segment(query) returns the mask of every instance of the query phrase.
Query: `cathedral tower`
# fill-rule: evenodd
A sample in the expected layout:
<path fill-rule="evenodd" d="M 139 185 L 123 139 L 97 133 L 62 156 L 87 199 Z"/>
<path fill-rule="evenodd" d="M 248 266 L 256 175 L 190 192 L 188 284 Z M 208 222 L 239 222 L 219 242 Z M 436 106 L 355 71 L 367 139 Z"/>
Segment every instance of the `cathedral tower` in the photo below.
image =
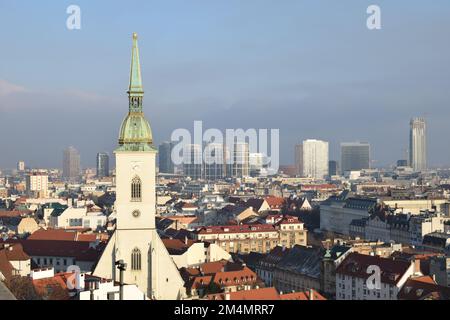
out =
<path fill-rule="evenodd" d="M 137 36 L 134 32 L 132 51 L 129 90 L 128 88 L 129 111 L 120 128 L 118 146 L 115 151 L 116 163 L 116 230 L 98 263 L 94 271 L 95 275 L 118 280 L 118 273 L 115 267 L 115 261 L 122 260 L 128 265 L 124 274 L 124 281 L 128 284 L 136 284 L 141 291 L 149 298 L 160 299 L 180 299 L 183 295 L 183 281 L 173 261 L 159 237 L 155 228 L 156 194 L 156 156 L 157 152 L 153 144 L 151 128 L 143 113 L 143 101 L 144 93 L 142 82 Z"/>

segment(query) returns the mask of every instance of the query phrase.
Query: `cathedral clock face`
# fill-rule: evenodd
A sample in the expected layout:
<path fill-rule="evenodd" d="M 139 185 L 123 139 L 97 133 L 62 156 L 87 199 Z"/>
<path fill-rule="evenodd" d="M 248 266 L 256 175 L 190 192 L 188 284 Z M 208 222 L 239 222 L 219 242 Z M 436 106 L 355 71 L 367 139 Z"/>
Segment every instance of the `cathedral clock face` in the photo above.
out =
<path fill-rule="evenodd" d="M 140 172 L 142 167 L 142 162 L 132 162 L 131 166 L 132 170 L 136 172 Z"/>
<path fill-rule="evenodd" d="M 138 218 L 140 215 L 140 211 L 139 210 L 135 210 L 132 212 L 132 216 L 135 218 Z"/>

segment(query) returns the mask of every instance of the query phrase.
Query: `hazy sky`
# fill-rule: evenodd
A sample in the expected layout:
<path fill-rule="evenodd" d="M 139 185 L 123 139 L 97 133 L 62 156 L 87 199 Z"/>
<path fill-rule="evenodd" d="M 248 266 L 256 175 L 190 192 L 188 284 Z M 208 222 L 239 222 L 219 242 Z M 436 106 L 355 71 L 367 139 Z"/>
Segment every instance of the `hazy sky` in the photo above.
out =
<path fill-rule="evenodd" d="M 60 167 L 63 148 L 72 144 L 80 151 L 82 166 L 94 166 L 96 152 L 114 150 L 120 125 L 128 110 L 126 91 L 128 82 L 132 32 L 138 32 L 145 91 L 144 110 L 151 124 L 156 144 L 168 139 L 175 128 L 193 129 L 193 120 L 203 120 L 205 128 L 280 128 L 281 164 L 293 163 L 294 145 L 304 139 L 315 138 L 330 141 L 330 159 L 339 159 L 339 143 L 346 141 L 370 141 L 377 165 L 389 165 L 402 158 L 407 147 L 409 121 L 412 116 L 426 116 L 428 120 L 429 160 L 431 165 L 450 164 L 450 4 L 448 0 L 418 1 L 345 0 L 245 0 L 85 1 L 44 1 L 0 0 L 0 167 L 14 167 L 17 160 L 22 159 L 31 167 L 47 166 Z M 382 30 L 371 31 L 366 28 L 367 8 L 371 4 L 380 5 L 382 12 Z M 66 27 L 66 9 L 71 3 L 81 6 L 81 30 L 70 31 Z"/>

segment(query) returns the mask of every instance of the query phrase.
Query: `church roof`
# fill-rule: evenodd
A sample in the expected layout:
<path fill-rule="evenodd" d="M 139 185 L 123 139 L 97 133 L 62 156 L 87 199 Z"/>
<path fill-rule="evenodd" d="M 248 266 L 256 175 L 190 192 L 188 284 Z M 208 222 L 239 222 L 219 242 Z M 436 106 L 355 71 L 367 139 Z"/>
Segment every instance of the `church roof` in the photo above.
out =
<path fill-rule="evenodd" d="M 144 92 L 142 84 L 141 70 L 139 56 L 139 52 L 137 38 L 137 34 L 133 33 L 133 41 L 131 62 L 130 75 L 130 80 L 128 92 L 129 100 L 129 112 L 128 114 L 122 123 L 119 135 L 119 147 L 116 151 L 152 151 L 156 150 L 153 146 L 153 141 L 151 128 L 149 123 L 146 119 L 143 112 L 143 98 Z"/>

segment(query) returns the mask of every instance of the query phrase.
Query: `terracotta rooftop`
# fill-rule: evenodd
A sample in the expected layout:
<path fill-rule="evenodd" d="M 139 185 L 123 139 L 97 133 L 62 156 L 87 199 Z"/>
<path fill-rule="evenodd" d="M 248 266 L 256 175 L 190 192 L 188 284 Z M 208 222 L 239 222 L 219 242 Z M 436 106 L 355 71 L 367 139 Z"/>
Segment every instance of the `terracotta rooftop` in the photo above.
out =
<path fill-rule="evenodd" d="M 161 239 L 164 244 L 170 255 L 179 255 L 184 253 L 191 246 L 195 243 L 195 241 L 188 239 L 184 241 L 180 239 Z"/>
<path fill-rule="evenodd" d="M 31 234 L 28 238 L 28 240 L 42 240 L 65 241 L 76 241 L 95 242 L 97 239 L 97 234 L 93 233 L 87 234 L 80 232 L 83 230 L 78 231 L 67 229 L 50 229 L 44 230 L 46 229 L 40 229 Z"/>
<path fill-rule="evenodd" d="M 264 198 L 272 210 L 273 209 L 281 209 L 283 206 L 285 202 L 285 199 L 281 197 L 269 196 L 268 196 Z"/>
<path fill-rule="evenodd" d="M 222 293 L 210 295 L 208 297 L 209 300 L 279 300 L 279 295 L 277 291 L 273 286 L 268 288 L 263 288 L 233 292 L 228 294 Z"/>
<path fill-rule="evenodd" d="M 438 285 L 430 276 L 422 276 L 420 277 L 412 278 L 408 279 L 398 294 L 398 300 L 424 300 L 428 299 L 435 300 L 450 300 L 450 287 L 446 287 Z"/>
<path fill-rule="evenodd" d="M 296 292 L 284 294 L 280 294 L 280 299 L 283 300 L 328 300 L 316 291 L 312 289 L 313 295 L 313 299 L 310 299 L 310 291 L 300 292 Z"/>
<path fill-rule="evenodd" d="M 19 243 L 15 243 L 10 245 L 6 244 L 1 244 L 0 242 L 0 250 L 4 250 L 9 261 L 22 261 L 29 260 L 30 258 L 24 251 L 22 245 Z"/>

